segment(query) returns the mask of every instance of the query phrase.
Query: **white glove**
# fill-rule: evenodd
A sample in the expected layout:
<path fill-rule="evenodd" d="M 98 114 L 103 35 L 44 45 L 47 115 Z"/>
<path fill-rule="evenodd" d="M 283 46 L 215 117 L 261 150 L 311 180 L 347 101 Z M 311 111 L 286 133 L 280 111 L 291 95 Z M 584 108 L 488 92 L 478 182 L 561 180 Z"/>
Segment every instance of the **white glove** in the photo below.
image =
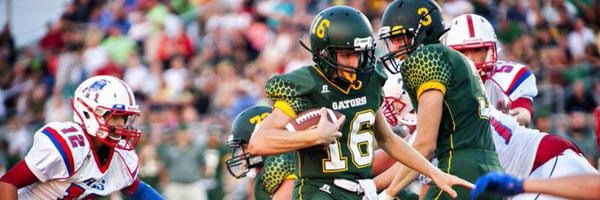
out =
<path fill-rule="evenodd" d="M 382 191 L 378 196 L 378 200 L 393 200 L 393 197 L 388 194 L 386 190 Z"/>

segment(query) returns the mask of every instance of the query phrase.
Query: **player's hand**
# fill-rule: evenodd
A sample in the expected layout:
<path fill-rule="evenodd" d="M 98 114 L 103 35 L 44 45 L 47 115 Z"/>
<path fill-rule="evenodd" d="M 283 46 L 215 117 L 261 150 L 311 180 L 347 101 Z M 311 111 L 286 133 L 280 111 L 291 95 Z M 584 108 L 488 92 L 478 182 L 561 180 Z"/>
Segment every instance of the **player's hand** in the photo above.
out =
<path fill-rule="evenodd" d="M 496 172 L 490 172 L 478 178 L 476 182 L 475 188 L 471 192 L 471 199 L 476 199 L 481 193 L 486 192 L 492 192 L 501 194 L 506 196 L 510 196 L 522 193 L 524 192 L 523 185 L 523 180 L 509 175 Z"/>
<path fill-rule="evenodd" d="M 327 145 L 336 142 L 337 138 L 341 138 L 342 134 L 339 130 L 345 119 L 345 116 L 343 116 L 336 121 L 337 122 L 332 123 L 327 120 L 327 112 L 325 108 L 321 108 L 320 113 L 320 118 L 317 126 L 314 130 L 314 133 L 316 133 L 318 137 L 317 139 L 318 143 L 319 144 L 323 145 Z"/>
<path fill-rule="evenodd" d="M 509 114 L 510 114 L 510 109 L 511 105 L 510 101 L 506 101 L 506 102 L 502 100 L 500 100 L 496 102 L 496 109 L 502 112 L 502 113 Z"/>
<path fill-rule="evenodd" d="M 453 198 L 457 198 L 457 192 L 450 187 L 457 185 L 462 186 L 468 189 L 472 189 L 474 186 L 472 183 L 450 174 L 447 174 L 439 170 L 437 170 L 437 172 L 433 174 L 431 178 L 432 178 L 433 182 L 442 190 L 447 193 Z M 460 197 L 463 198 L 465 197 Z"/>

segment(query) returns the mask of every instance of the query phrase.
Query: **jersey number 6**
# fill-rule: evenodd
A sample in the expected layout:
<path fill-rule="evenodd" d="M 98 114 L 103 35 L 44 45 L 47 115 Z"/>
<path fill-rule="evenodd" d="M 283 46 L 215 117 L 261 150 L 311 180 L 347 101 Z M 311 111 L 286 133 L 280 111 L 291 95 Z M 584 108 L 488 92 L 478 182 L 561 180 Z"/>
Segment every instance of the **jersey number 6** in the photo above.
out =
<path fill-rule="evenodd" d="M 358 168 L 362 168 L 370 166 L 373 158 L 372 147 L 373 149 L 373 136 L 372 127 L 375 121 L 375 113 L 371 110 L 367 110 L 356 113 L 350 124 L 350 128 L 345 147 L 349 148 L 349 150 L 353 164 Z M 338 140 L 327 147 L 329 158 L 322 160 L 323 164 L 323 172 L 339 172 L 347 170 L 348 168 L 347 158 L 342 155 L 340 141 Z"/>

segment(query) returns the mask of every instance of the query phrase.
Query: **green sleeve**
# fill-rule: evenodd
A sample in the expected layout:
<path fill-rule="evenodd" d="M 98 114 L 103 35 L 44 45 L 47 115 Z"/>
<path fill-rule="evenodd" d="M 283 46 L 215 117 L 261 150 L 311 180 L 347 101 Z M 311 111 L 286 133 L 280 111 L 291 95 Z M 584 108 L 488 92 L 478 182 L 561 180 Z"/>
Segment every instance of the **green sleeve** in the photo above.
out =
<path fill-rule="evenodd" d="M 292 151 L 291 153 L 279 154 L 281 155 L 271 156 L 267 157 L 263 167 L 262 177 L 263 179 L 262 186 L 264 190 L 271 194 L 275 193 L 279 187 L 282 182 L 289 176 L 294 174 L 295 168 L 295 163 L 290 154 L 294 155 Z"/>
<path fill-rule="evenodd" d="M 407 59 L 402 64 L 402 68 L 401 72 L 405 84 L 405 88 L 411 92 L 418 98 L 422 92 L 431 89 L 437 89 L 444 93 L 451 85 L 453 77 L 453 70 L 446 58 L 445 54 L 445 50 L 442 46 L 436 45 L 425 45 L 409 55 Z"/>
<path fill-rule="evenodd" d="M 285 112 L 292 116 L 305 110 L 308 108 L 309 103 L 306 97 L 314 85 L 314 80 L 308 72 L 308 70 L 298 70 L 286 74 L 274 76 L 266 83 L 265 90 L 268 98 L 275 102 L 274 107 L 281 109 Z"/>

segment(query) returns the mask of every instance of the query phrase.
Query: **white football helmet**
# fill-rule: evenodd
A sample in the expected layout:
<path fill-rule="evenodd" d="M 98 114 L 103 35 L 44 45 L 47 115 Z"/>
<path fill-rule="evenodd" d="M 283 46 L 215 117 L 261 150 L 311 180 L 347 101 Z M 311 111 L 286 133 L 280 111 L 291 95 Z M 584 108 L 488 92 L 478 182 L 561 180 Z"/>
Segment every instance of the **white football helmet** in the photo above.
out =
<path fill-rule="evenodd" d="M 386 118 L 387 122 L 393 127 L 399 125 L 416 125 L 417 121 L 417 117 L 412 104 L 409 97 L 407 93 L 402 86 L 402 79 L 399 74 L 393 75 L 388 74 L 389 77 L 383 87 L 384 95 L 384 101 L 382 105 L 382 109 L 383 113 Z"/>
<path fill-rule="evenodd" d="M 478 15 L 472 14 L 464 14 L 453 19 L 443 41 L 446 46 L 458 51 L 463 51 L 467 49 L 487 48 L 486 58 L 484 63 L 474 63 L 481 76 L 493 72 L 495 64 L 498 58 L 496 45 L 497 41 L 497 37 L 491 24 L 484 18 Z"/>
<path fill-rule="evenodd" d="M 141 114 L 131 89 L 126 83 L 119 79 L 111 76 L 96 76 L 88 79 L 81 83 L 76 90 L 73 98 L 70 99 L 74 113 L 74 121 L 80 124 L 88 134 L 97 138 L 102 142 L 109 146 L 127 150 L 131 150 L 136 146 L 138 139 L 142 132 L 135 128 L 135 118 Z M 110 126 L 109 121 L 115 116 L 122 117 L 124 123 L 124 127 Z"/>

